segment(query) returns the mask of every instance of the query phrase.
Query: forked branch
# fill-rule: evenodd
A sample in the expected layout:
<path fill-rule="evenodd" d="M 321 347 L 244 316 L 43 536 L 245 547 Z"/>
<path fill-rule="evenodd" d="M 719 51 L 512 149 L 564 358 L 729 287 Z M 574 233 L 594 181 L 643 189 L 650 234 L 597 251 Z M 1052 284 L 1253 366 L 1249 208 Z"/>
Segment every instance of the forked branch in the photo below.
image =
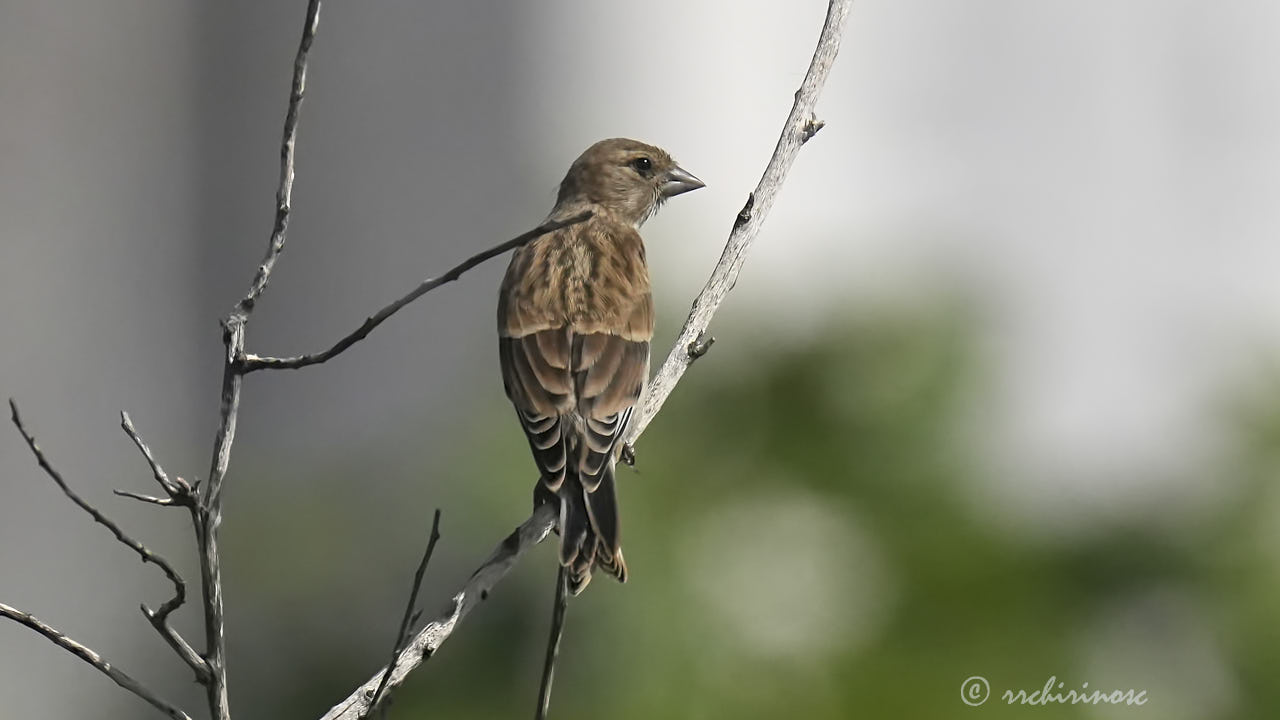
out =
<path fill-rule="evenodd" d="M 203 662 L 180 635 L 167 624 L 167 616 L 185 601 L 185 583 L 166 559 L 153 552 L 127 534 L 115 523 L 71 489 L 59 471 L 54 467 L 23 422 L 15 401 L 10 398 L 11 420 L 33 454 L 40 468 L 50 477 L 65 496 L 111 532 L 117 541 L 134 551 L 146 563 L 152 563 L 159 567 L 174 586 L 174 596 L 153 613 L 143 605 L 143 612 L 160 633 L 201 678 L 201 672 L 208 672 L 202 666 Z M 0 604 L 0 615 L 29 627 L 88 663 L 120 685 L 171 717 L 189 720 L 189 716 L 175 706 L 161 699 L 153 692 L 105 659 L 101 654 L 74 640 L 30 614 L 7 605 Z"/>
<path fill-rule="evenodd" d="M 545 234 L 587 220 L 593 213 L 588 210 L 568 218 L 548 221 L 512 239 L 474 255 L 438 277 L 426 279 L 411 291 L 367 318 L 361 326 L 342 338 L 327 350 L 315 353 L 287 358 L 265 357 L 249 354 L 245 355 L 241 365 L 242 374 L 265 369 L 297 369 L 325 362 L 340 354 L 369 335 L 371 331 L 391 316 L 423 295 L 447 283 L 457 280 L 463 273 L 488 260 L 526 244 Z"/>

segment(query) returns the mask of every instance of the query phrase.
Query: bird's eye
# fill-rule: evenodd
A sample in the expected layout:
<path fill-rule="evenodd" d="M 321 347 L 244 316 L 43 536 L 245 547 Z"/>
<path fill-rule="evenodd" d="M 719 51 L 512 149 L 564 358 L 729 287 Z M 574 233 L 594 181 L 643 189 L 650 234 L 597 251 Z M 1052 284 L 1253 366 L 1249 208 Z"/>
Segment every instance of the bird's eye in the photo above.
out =
<path fill-rule="evenodd" d="M 643 175 L 651 171 L 652 167 L 652 161 L 647 157 L 641 156 L 632 160 L 630 164 L 634 169 Z"/>

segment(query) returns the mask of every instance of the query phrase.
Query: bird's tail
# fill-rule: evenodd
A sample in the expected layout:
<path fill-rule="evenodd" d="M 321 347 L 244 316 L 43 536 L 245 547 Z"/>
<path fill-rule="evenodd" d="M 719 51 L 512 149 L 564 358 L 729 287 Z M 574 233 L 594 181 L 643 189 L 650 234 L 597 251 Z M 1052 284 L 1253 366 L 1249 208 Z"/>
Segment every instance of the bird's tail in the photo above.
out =
<path fill-rule="evenodd" d="M 619 542 L 619 515 L 612 463 L 601 472 L 600 483 L 594 491 L 586 491 L 572 467 L 567 473 L 564 481 L 554 494 L 540 483 L 535 498 L 536 503 L 555 501 L 560 505 L 560 539 L 559 558 L 561 565 L 568 568 L 569 590 L 577 596 L 590 581 L 593 570 L 598 567 L 621 582 L 626 582 L 627 570 Z"/>

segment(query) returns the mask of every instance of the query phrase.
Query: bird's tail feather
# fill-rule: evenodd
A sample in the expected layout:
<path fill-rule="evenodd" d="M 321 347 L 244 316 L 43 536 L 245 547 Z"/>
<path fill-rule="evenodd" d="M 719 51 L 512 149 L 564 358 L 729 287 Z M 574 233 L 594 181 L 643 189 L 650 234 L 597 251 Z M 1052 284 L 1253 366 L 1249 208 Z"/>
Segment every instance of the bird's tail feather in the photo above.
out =
<path fill-rule="evenodd" d="M 560 537 L 559 562 L 569 569 L 568 578 L 570 591 L 577 596 L 589 582 L 593 570 L 598 567 L 621 582 L 626 582 L 627 570 L 618 539 L 618 509 L 613 469 L 610 465 L 601 475 L 601 481 L 595 492 L 587 492 L 576 475 L 571 470 L 555 493 L 560 504 Z M 541 493 L 548 494 L 544 487 Z"/>

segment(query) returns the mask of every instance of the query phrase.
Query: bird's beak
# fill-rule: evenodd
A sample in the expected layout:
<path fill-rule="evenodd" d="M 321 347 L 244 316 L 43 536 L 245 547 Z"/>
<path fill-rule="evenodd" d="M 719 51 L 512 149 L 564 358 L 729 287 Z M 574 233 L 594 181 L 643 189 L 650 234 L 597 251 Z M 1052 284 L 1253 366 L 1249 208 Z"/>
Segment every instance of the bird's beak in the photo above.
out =
<path fill-rule="evenodd" d="M 668 198 L 703 187 L 705 183 L 687 171 L 677 166 L 665 173 L 663 181 L 660 187 L 660 191 L 663 197 Z"/>

